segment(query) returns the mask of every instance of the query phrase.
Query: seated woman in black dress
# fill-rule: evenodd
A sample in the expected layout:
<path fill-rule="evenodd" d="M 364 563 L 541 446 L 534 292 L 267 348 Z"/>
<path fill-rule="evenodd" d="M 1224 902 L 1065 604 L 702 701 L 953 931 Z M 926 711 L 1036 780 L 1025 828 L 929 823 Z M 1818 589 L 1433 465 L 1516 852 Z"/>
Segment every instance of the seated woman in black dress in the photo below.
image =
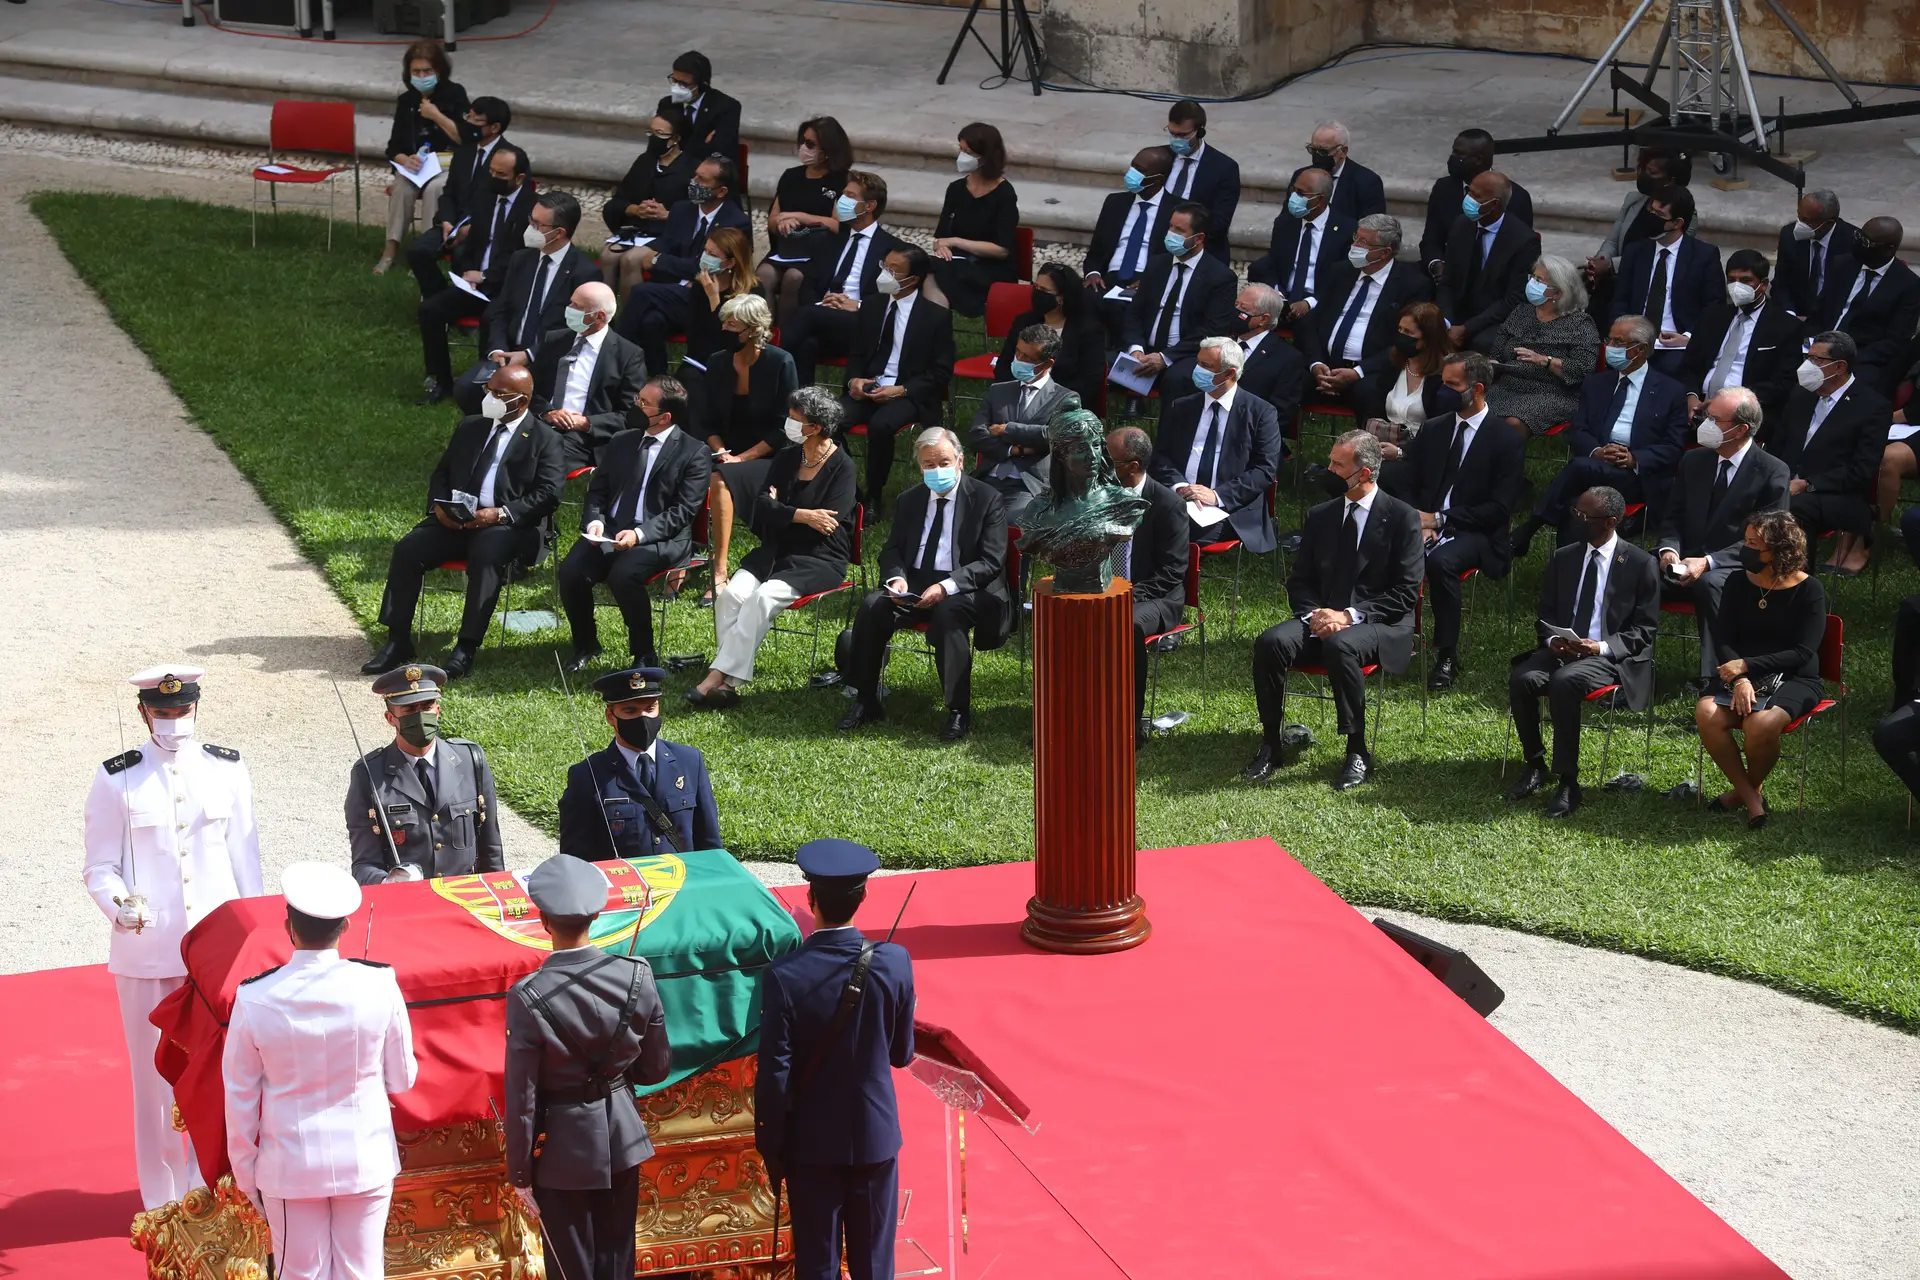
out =
<path fill-rule="evenodd" d="M 687 187 L 701 158 L 684 148 L 683 141 L 687 126 L 684 113 L 678 107 L 661 107 L 652 118 L 649 142 L 603 206 L 603 217 L 611 235 L 656 237 L 664 233 L 669 206 L 685 197 Z M 618 264 L 609 281 L 623 300 L 644 277 L 639 256 L 611 243 L 604 250 L 603 265 Z"/>
<path fill-rule="evenodd" d="M 1773 510 L 1756 513 L 1745 528 L 1742 571 L 1728 578 L 1709 630 L 1717 649 L 1719 688 L 1699 699 L 1695 718 L 1705 749 L 1733 786 L 1707 805 L 1711 811 L 1723 813 L 1745 807 L 1750 829 L 1763 826 L 1770 815 L 1760 788 L 1779 759 L 1781 735 L 1788 724 L 1809 712 L 1823 696 L 1819 657 L 1828 614 L 1821 582 L 1806 573 L 1807 549 L 1805 535 L 1787 511 Z M 1743 731 L 1745 760 L 1731 735 Z"/>
<path fill-rule="evenodd" d="M 770 344 L 773 317 L 767 301 L 750 293 L 728 300 L 719 311 L 723 333 L 737 336 L 737 345 L 713 351 L 707 361 L 703 431 L 716 456 L 709 491 L 709 527 L 712 550 L 712 588 L 702 602 L 705 606 L 728 582 L 731 532 L 736 512 L 751 525 L 753 498 L 764 484 L 771 456 L 789 444 L 789 400 L 798 387 L 795 365 L 788 353 Z"/>
<path fill-rule="evenodd" d="M 411 172 L 420 172 L 423 150 L 437 153 L 442 171 L 422 186 L 394 172 L 389 191 L 389 208 L 386 242 L 372 274 L 383 275 L 390 268 L 418 207 L 423 225 L 432 225 L 432 212 L 447 182 L 447 165 L 455 148 L 478 132 L 466 119 L 471 104 L 463 87 L 451 79 L 451 62 L 439 41 L 425 40 L 409 45 L 403 56 L 403 78 L 407 87 L 397 98 L 385 156 Z"/>
<path fill-rule="evenodd" d="M 961 129 L 956 166 L 963 176 L 949 185 L 935 231 L 936 246 L 932 253 L 934 281 L 926 291 L 932 300 L 949 306 L 955 313 L 978 318 L 984 314 L 986 297 L 991 283 L 1018 279 L 1018 265 L 1014 259 L 1019 214 L 1016 190 L 1005 177 L 1006 153 L 999 131 L 990 124 L 974 122 Z"/>
<path fill-rule="evenodd" d="M 797 133 L 796 146 L 799 164 L 782 172 L 768 216 L 770 250 L 758 268 L 758 277 L 768 297 L 776 302 L 778 324 L 789 324 L 791 313 L 798 304 L 805 266 L 817 252 L 832 245 L 840 227 L 835 211 L 854 161 L 851 142 L 835 118 L 824 116 L 802 122 Z"/>
<path fill-rule="evenodd" d="M 722 331 L 721 310 L 729 300 L 755 293 L 758 284 L 750 265 L 751 245 L 745 233 L 735 226 L 711 231 L 703 249 L 702 267 L 690 284 L 684 367 L 704 373 L 709 355 L 729 344 Z M 697 381 L 683 370 L 683 381 Z"/>
<path fill-rule="evenodd" d="M 1013 322 L 995 366 L 995 381 L 1015 380 L 1011 370 L 1018 334 L 1032 324 L 1044 324 L 1061 334 L 1061 348 L 1051 375 L 1054 381 L 1080 395 L 1082 405 L 1091 410 L 1100 403 L 1108 367 L 1105 351 L 1105 330 L 1094 310 L 1080 273 L 1064 263 L 1047 263 L 1035 269 L 1030 307 Z"/>

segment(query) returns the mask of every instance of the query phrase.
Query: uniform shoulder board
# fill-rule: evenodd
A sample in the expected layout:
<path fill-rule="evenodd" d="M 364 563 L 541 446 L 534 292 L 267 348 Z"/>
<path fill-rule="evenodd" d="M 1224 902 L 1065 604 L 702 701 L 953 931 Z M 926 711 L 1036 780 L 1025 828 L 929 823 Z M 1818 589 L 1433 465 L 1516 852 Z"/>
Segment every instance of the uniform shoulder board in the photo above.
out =
<path fill-rule="evenodd" d="M 260 980 L 278 971 L 282 966 L 276 965 L 242 980 L 241 985 L 243 986 Z"/>
<path fill-rule="evenodd" d="M 384 962 L 376 962 L 366 958 L 346 957 L 352 963 L 358 964 L 378 969 L 389 969 L 393 967 L 389 964 Z"/>
<path fill-rule="evenodd" d="M 208 754 L 217 758 L 231 762 L 238 761 L 241 753 L 236 749 L 210 744 L 203 744 L 203 750 Z"/>
<path fill-rule="evenodd" d="M 117 774 L 140 762 L 144 757 L 138 749 L 133 749 L 103 761 L 103 767 L 109 775 Z"/>

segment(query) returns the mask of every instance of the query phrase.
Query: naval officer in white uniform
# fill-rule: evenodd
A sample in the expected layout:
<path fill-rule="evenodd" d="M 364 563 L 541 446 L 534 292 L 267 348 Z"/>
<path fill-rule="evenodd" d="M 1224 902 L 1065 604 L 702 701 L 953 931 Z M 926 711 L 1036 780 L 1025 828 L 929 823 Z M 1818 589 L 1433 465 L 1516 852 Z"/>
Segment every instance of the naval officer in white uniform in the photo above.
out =
<path fill-rule="evenodd" d="M 104 762 L 95 775 L 85 808 L 84 884 L 113 926 L 108 965 L 115 981 L 132 1072 L 137 1173 L 144 1207 L 151 1209 L 181 1198 L 201 1181 L 188 1143 L 172 1127 L 173 1090 L 153 1066 L 160 1033 L 147 1019 L 157 1004 L 185 981 L 181 941 L 190 928 L 228 899 L 260 895 L 262 880 L 249 773 L 236 750 L 196 741 L 195 724 L 201 668 L 176 665 L 146 669 L 130 677 L 151 741 Z"/>
<path fill-rule="evenodd" d="M 222 1056 L 228 1153 L 236 1186 L 260 1207 L 269 1225 L 279 1280 L 384 1280 L 384 1230 L 400 1161 L 388 1095 L 413 1088 L 417 1075 L 408 1011 L 392 968 L 380 963 L 340 956 L 335 946 L 362 897 L 361 888 L 345 868 L 313 862 L 290 865 L 282 875 L 292 959 L 244 981 L 237 991 Z"/>

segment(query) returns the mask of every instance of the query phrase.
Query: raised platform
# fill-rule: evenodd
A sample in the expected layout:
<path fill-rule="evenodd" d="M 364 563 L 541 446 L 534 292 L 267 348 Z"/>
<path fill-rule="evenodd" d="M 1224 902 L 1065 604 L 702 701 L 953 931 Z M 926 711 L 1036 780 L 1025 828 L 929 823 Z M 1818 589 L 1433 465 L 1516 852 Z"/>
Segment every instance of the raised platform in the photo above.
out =
<path fill-rule="evenodd" d="M 1037 1134 L 971 1118 L 966 1126 L 968 1250 L 957 1258 L 960 1276 L 1237 1278 L 1253 1275 L 1508 1280 L 1553 1276 L 1758 1280 L 1785 1274 L 1269 841 L 1143 853 L 1139 880 L 1156 928 L 1148 945 L 1111 957 L 1070 957 L 1033 952 L 1017 935 L 1033 873 L 1022 864 L 876 879 L 862 921 L 881 933 L 914 882 L 920 884 L 897 938 L 915 954 L 921 1014 L 954 1030 L 1031 1105 Z M 25 1275 L 139 1276 L 138 1259 L 120 1234 L 135 1208 L 123 1068 L 110 980 L 90 967 L 0 978 L 0 1019 L 34 1033 L 10 1038 L 5 1075 L 15 1129 L 0 1168 L 0 1267 Z M 944 1112 L 916 1082 L 901 1076 L 908 1131 L 901 1183 L 914 1191 L 903 1232 L 946 1263 Z"/>

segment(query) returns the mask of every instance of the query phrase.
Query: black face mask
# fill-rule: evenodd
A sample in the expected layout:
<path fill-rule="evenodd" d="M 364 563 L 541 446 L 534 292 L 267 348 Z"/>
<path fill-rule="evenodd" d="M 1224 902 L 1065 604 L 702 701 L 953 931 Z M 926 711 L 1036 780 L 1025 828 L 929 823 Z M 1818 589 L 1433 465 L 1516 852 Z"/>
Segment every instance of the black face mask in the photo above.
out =
<path fill-rule="evenodd" d="M 490 186 L 496 196 L 504 197 L 512 194 L 516 189 L 516 182 L 512 179 L 495 176 L 490 179 Z"/>
<path fill-rule="evenodd" d="M 1352 486 L 1353 480 L 1333 472 L 1329 468 L 1320 475 L 1320 484 L 1329 498 L 1342 498 Z"/>
<path fill-rule="evenodd" d="M 1741 566 L 1747 573 L 1758 573 L 1764 571 L 1767 567 L 1762 558 L 1763 553 L 1759 550 L 1748 546 L 1743 546 L 1740 554 Z"/>
<path fill-rule="evenodd" d="M 1627 243 L 1643 239 L 1657 239 L 1666 233 L 1666 220 L 1658 217 L 1649 209 L 1643 207 L 1629 228 L 1626 238 Z"/>
<path fill-rule="evenodd" d="M 1420 342 L 1418 337 L 1396 332 L 1393 341 L 1393 349 L 1398 352 L 1405 358 L 1411 358 L 1418 353 Z"/>
<path fill-rule="evenodd" d="M 1457 413 L 1463 408 L 1463 398 L 1459 392 L 1452 388 L 1443 385 L 1434 394 L 1434 406 L 1440 414 Z"/>
<path fill-rule="evenodd" d="M 1582 517 L 1582 521 L 1585 527 L 1589 545 L 1596 547 L 1603 545 L 1614 531 L 1613 521 L 1605 518 L 1595 519 Z"/>
<path fill-rule="evenodd" d="M 1040 314 L 1050 313 L 1059 303 L 1060 299 L 1057 294 L 1035 287 L 1031 291 L 1030 307 L 1033 311 Z"/>
<path fill-rule="evenodd" d="M 1309 148 L 1310 167 L 1332 172 L 1335 166 L 1334 158 L 1331 151 Z"/>
<path fill-rule="evenodd" d="M 1862 267 L 1877 270 L 1886 266 L 1895 257 L 1895 249 L 1891 246 L 1878 246 L 1861 234 L 1856 234 L 1855 245 L 1855 259 Z"/>
<path fill-rule="evenodd" d="M 1653 177 L 1645 173 L 1641 173 L 1636 178 L 1636 187 L 1640 194 L 1650 197 L 1652 195 L 1663 187 L 1672 184 L 1667 181 Z"/>
<path fill-rule="evenodd" d="M 650 430 L 652 425 L 651 417 L 636 403 L 628 409 L 626 415 L 626 426 L 630 429 L 644 432 Z"/>
<path fill-rule="evenodd" d="M 643 715 L 616 716 L 616 732 L 621 741 L 634 750 L 640 752 L 647 750 L 658 737 L 661 719 L 658 715 Z"/>
<path fill-rule="evenodd" d="M 741 335 L 735 332 L 723 329 L 720 334 L 720 350 L 730 353 L 739 350 L 741 343 Z"/>
<path fill-rule="evenodd" d="M 1452 155 L 1447 162 L 1447 172 L 1452 177 L 1465 185 L 1485 169 L 1476 163 L 1458 155 Z"/>

